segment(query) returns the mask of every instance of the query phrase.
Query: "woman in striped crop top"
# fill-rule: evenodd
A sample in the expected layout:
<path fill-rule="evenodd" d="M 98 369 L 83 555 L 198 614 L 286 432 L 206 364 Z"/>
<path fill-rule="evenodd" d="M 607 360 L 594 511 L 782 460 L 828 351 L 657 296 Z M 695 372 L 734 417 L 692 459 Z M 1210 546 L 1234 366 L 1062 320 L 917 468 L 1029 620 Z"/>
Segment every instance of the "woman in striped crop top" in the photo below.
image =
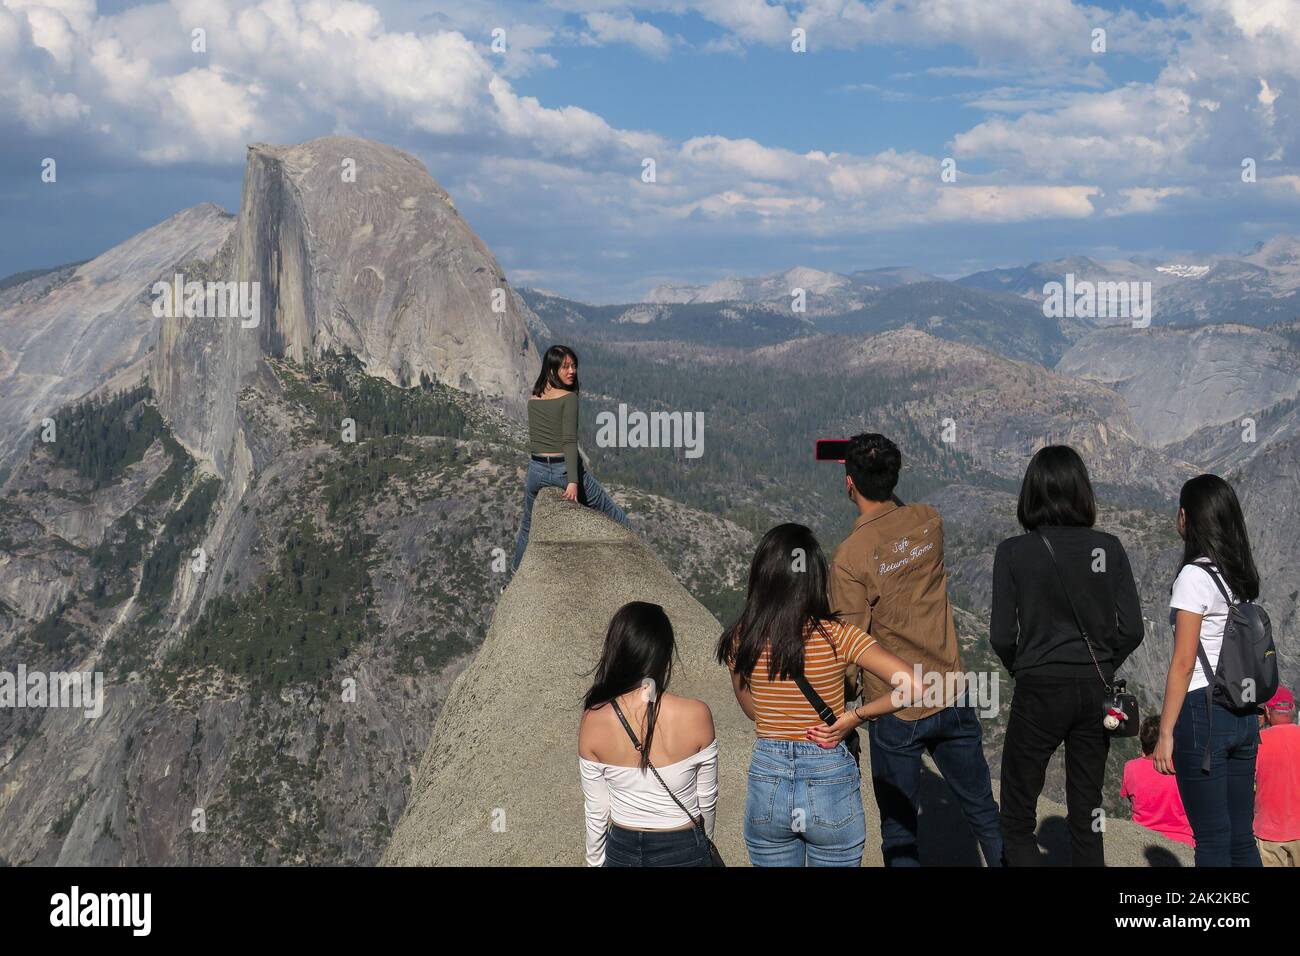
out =
<path fill-rule="evenodd" d="M 829 609 L 827 560 L 811 530 L 799 524 L 782 524 L 763 537 L 751 564 L 746 603 L 738 619 L 719 641 L 717 659 L 731 670 L 736 699 L 755 725 L 757 737 L 751 759 L 743 834 L 753 866 L 859 866 L 865 842 L 860 771 L 844 740 L 863 722 L 910 706 L 915 691 L 911 667 L 856 626 L 840 621 Z M 853 710 L 845 710 L 845 671 L 853 663 L 892 685 L 893 690 Z M 801 675 L 837 719 L 828 726 L 801 690 L 794 677 Z"/>
<path fill-rule="evenodd" d="M 532 510 L 537 493 L 545 486 L 562 487 L 565 500 L 579 502 L 600 512 L 625 526 L 629 525 L 626 514 L 592 475 L 583 468 L 578 447 L 578 357 L 572 349 L 562 345 L 553 345 L 546 352 L 528 406 L 530 461 L 526 475 L 522 518 L 511 568 L 512 572 L 518 567 L 525 553 L 530 531 Z"/>

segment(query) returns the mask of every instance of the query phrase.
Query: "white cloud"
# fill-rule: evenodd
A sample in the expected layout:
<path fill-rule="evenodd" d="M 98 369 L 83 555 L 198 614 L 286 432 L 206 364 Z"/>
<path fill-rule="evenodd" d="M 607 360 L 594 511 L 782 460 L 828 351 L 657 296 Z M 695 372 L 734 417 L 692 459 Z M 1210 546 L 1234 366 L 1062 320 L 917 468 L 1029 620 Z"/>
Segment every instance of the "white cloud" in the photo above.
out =
<path fill-rule="evenodd" d="M 800 5 L 748 0 L 645 0 L 641 2 L 558 0 L 553 6 L 443 3 L 416 18 L 393 0 L 170 0 L 101 16 L 91 1 L 0 0 L 0 56 L 10 69 L 0 93 L 0 121 L 38 134 L 58 133 L 89 148 L 161 164 L 195 161 L 237 165 L 248 141 L 293 142 L 336 131 L 367 135 L 438 159 L 429 167 L 455 194 L 490 207 L 499 219 L 538 219 L 555 228 L 596 229 L 616 242 L 699 229 L 702 235 L 847 236 L 935 223 L 999 223 L 1152 214 L 1184 195 L 1237 187 L 1242 151 L 1260 160 L 1260 184 L 1293 203 L 1298 179 L 1286 159 L 1300 154 L 1300 22 L 1287 3 L 1187 0 L 1194 18 L 1151 20 L 1059 0 L 812 0 Z M 974 94 L 964 85 L 952 98 L 992 115 L 954 133 L 946 147 L 837 152 L 835 141 L 800 150 L 770 145 L 755 137 L 700 134 L 676 140 L 655 131 L 620 128 L 592 110 L 525 95 L 511 77 L 554 64 L 567 43 L 623 43 L 659 59 L 686 46 L 663 25 L 689 11 L 716 25 L 720 34 L 692 48 L 743 53 L 748 43 L 787 47 L 792 26 L 807 28 L 813 57 L 819 47 L 958 45 L 975 54 L 973 64 L 930 67 L 927 74 L 988 85 Z M 1091 27 L 1106 24 L 1110 51 L 1169 57 L 1155 79 L 1111 88 L 1105 58 L 1086 53 Z M 958 183 L 940 181 L 940 155 L 959 158 Z M 189 52 L 190 30 L 207 30 L 207 53 Z M 657 183 L 640 181 L 642 158 L 656 159 Z M 492 30 L 505 29 L 506 53 L 491 50 Z M 1175 51 L 1170 31 L 1187 33 Z"/>
<path fill-rule="evenodd" d="M 1128 183 L 1155 176 L 1162 178 L 1186 166 L 1189 151 L 1207 134 L 1207 122 L 1213 112 L 1177 87 L 1133 85 L 1101 93 L 1081 92 L 1067 95 L 1062 106 L 1049 112 L 1030 112 L 1015 119 L 993 117 L 953 137 L 952 146 L 958 159 L 985 159 L 1054 180 L 1102 176 Z"/>
<path fill-rule="evenodd" d="M 1149 213 L 1157 211 L 1169 197 L 1187 195 L 1190 191 L 1187 187 L 1134 187 L 1120 190 L 1123 202 L 1105 209 L 1105 216 L 1120 216 Z"/>
<path fill-rule="evenodd" d="M 661 30 L 649 23 L 639 21 L 632 17 L 599 12 L 585 15 L 586 23 L 591 32 L 584 37 L 587 41 L 597 45 L 616 43 L 625 43 L 635 47 L 653 57 L 662 59 L 670 53 L 673 43 Z"/>
<path fill-rule="evenodd" d="M 129 152 L 153 162 L 240 161 L 248 140 L 291 141 L 338 130 L 385 127 L 400 136 L 409 130 L 517 151 L 579 156 L 610 147 L 645 149 L 654 137 L 614 130 L 594 113 L 574 107 L 553 109 L 515 93 L 489 57 L 490 33 L 480 46 L 454 30 L 418 33 L 387 31 L 377 8 L 354 0 L 250 0 L 227 3 L 187 0 L 136 7 L 118 16 L 94 18 L 94 4 L 69 4 L 67 10 L 20 0 L 4 0 L 0 10 L 0 47 L 18 75 L 0 91 L 0 111 L 35 131 L 82 132 L 87 118 L 101 134 L 100 148 Z M 191 30 L 205 30 L 206 52 L 190 53 Z M 516 42 L 531 35 L 527 26 L 511 27 L 509 35 Z M 176 38 L 174 43 L 158 43 L 160 35 Z"/>
<path fill-rule="evenodd" d="M 1100 188 L 1093 186 L 988 186 L 953 186 L 939 190 L 939 200 L 925 219 L 930 222 L 1017 222 L 1047 218 L 1087 218 L 1095 212 L 1091 198 L 1100 194 Z"/>

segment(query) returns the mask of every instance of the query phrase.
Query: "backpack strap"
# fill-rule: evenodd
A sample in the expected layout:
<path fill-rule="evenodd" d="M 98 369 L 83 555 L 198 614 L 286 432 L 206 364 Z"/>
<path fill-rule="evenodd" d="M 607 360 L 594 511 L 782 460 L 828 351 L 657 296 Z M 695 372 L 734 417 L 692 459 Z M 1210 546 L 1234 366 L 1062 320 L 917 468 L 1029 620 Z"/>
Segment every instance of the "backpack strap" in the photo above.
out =
<path fill-rule="evenodd" d="M 1202 772 L 1209 773 L 1211 769 L 1211 754 L 1212 732 L 1208 729 L 1213 727 L 1212 699 L 1216 683 L 1214 670 L 1210 665 L 1207 653 L 1198 633 L 1197 654 L 1207 680 L 1206 697 L 1207 721 L 1207 740 L 1201 767 Z M 1207 564 L 1192 562 L 1193 566 L 1204 571 L 1211 577 L 1230 609 L 1234 604 L 1218 574 Z"/>
<path fill-rule="evenodd" d="M 1238 602 L 1236 602 L 1231 598 L 1222 581 L 1218 573 L 1215 572 L 1210 565 L 1192 561 L 1192 565 L 1205 571 L 1212 579 L 1229 607 L 1235 606 Z"/>
<path fill-rule="evenodd" d="M 1215 685 L 1215 675 L 1209 664 L 1208 656 L 1198 636 L 1197 654 L 1207 679 L 1206 695 L 1207 727 L 1207 739 L 1201 766 L 1202 772 L 1209 774 L 1211 768 L 1211 753 L 1213 718 L 1212 711 L 1212 698 Z"/>

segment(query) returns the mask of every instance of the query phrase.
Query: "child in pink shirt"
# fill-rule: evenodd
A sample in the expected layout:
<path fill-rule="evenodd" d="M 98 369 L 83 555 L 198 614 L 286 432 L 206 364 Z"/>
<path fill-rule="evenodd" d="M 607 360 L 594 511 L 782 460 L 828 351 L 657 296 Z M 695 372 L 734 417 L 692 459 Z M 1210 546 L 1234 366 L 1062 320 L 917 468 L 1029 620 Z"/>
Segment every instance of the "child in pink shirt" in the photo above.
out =
<path fill-rule="evenodd" d="M 1155 769 L 1152 757 L 1159 737 L 1160 715 L 1150 715 L 1142 721 L 1139 734 L 1144 756 L 1128 761 L 1124 766 L 1121 797 L 1131 801 L 1133 822 L 1179 842 L 1194 846 L 1193 834 L 1182 803 L 1175 776 L 1161 774 Z"/>

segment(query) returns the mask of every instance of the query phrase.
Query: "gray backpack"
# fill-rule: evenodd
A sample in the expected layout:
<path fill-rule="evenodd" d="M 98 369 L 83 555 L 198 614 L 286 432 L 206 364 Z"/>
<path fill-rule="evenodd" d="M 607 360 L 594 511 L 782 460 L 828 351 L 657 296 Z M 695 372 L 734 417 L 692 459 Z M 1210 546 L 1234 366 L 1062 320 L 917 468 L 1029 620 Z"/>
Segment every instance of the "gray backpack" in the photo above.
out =
<path fill-rule="evenodd" d="M 1212 698 L 1229 709 L 1238 712 L 1250 712 L 1268 701 L 1276 692 L 1280 684 L 1277 657 L 1269 616 L 1261 606 L 1251 601 L 1233 602 L 1217 572 L 1203 563 L 1194 564 L 1209 574 L 1229 607 L 1217 666 L 1211 669 L 1204 647 L 1198 641 L 1198 655 L 1211 692 L 1206 695 L 1208 716 Z M 1210 768 L 1210 743 L 1208 738 L 1201 769 L 1207 773 Z"/>

